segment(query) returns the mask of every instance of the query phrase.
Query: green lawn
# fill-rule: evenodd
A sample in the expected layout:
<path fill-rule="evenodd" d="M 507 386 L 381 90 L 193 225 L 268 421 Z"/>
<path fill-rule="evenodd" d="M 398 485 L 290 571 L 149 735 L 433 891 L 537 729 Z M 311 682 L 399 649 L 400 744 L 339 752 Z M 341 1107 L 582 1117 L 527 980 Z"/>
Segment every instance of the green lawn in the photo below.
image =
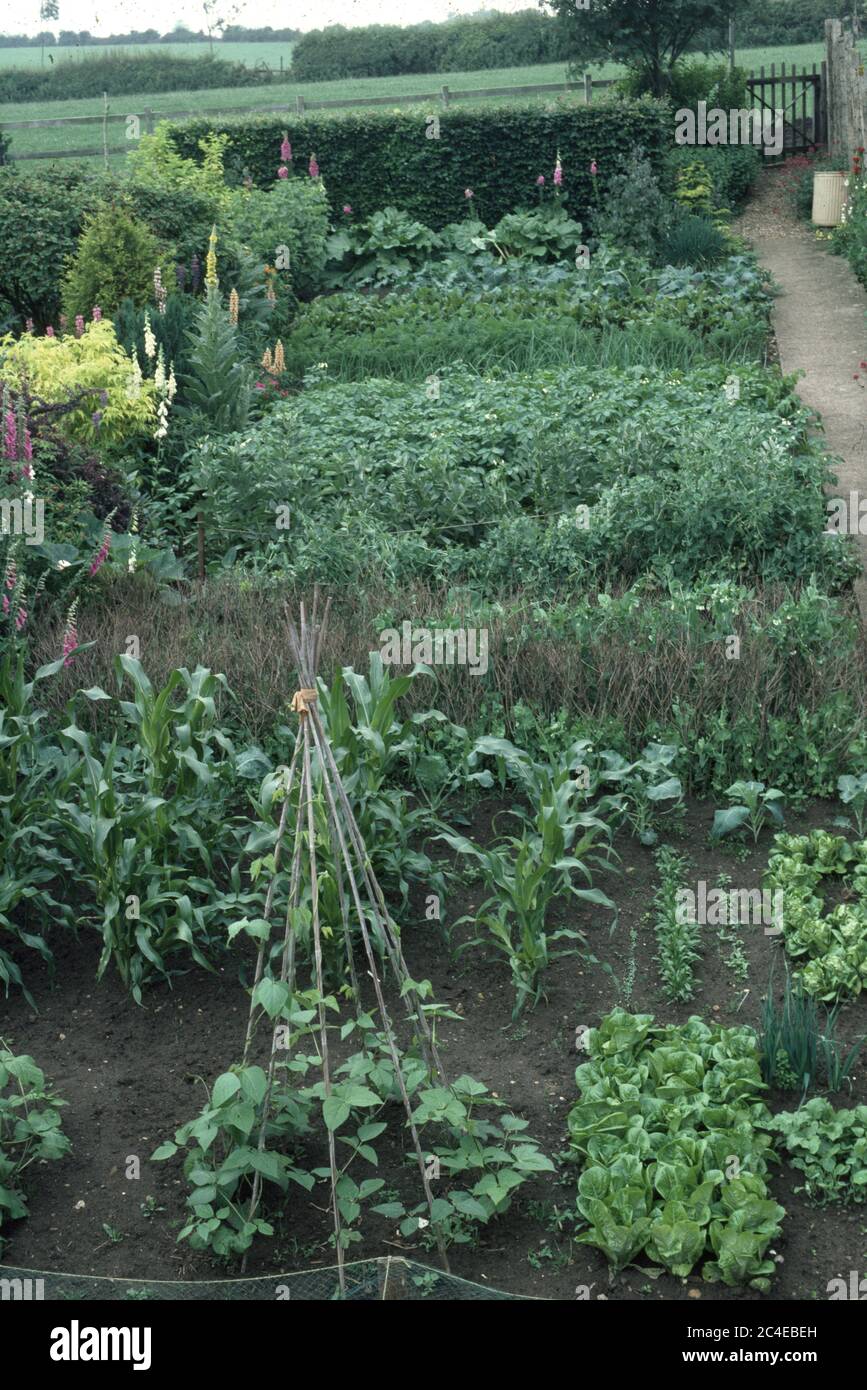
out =
<path fill-rule="evenodd" d="M 122 118 L 150 107 L 155 114 L 214 111 L 235 107 L 293 106 L 299 94 L 310 100 L 338 100 L 368 97 L 393 96 L 396 100 L 410 96 L 437 93 L 444 82 L 454 91 L 565 82 L 566 70 L 562 63 L 502 69 L 311 83 L 275 83 L 259 90 L 228 88 L 203 91 L 129 95 L 109 99 L 109 114 Z M 56 151 L 59 157 L 74 149 L 102 146 L 101 125 L 70 126 L 12 131 L 12 155 L 42 151 Z M 0 106 L 0 121 L 39 120 L 101 115 L 101 104 L 97 98 L 57 102 L 38 102 Z M 747 49 L 737 52 L 738 63 L 749 70 L 785 63 L 789 69 L 821 64 L 824 50 L 821 44 L 774 49 Z M 290 46 L 275 44 L 219 44 L 219 50 L 242 50 L 259 58 L 268 52 L 273 63 L 275 52 Z M 108 123 L 109 146 L 122 144 L 127 133 L 124 121 Z M 619 66 L 610 64 L 593 69 L 594 78 L 611 77 L 619 74 Z M 6 50 L 0 53 L 33 53 L 37 50 Z M 178 49 L 201 48 L 197 45 L 174 45 Z M 863 41 L 861 50 L 867 52 L 867 40 Z M 287 113 L 287 123 L 291 124 L 291 113 Z"/>

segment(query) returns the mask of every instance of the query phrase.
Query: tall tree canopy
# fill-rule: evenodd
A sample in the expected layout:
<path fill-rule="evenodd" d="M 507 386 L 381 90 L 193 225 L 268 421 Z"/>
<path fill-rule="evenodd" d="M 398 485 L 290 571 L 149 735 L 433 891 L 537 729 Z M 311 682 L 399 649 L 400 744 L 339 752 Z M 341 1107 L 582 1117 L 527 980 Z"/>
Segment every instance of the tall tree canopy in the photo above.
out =
<path fill-rule="evenodd" d="M 691 48 L 695 48 L 700 37 L 716 34 L 721 48 L 729 19 L 745 0 L 588 0 L 544 0 L 545 6 L 553 11 L 567 28 L 575 60 L 585 62 L 616 61 L 645 74 L 647 88 L 653 95 L 664 95 L 669 86 L 672 66 Z"/>

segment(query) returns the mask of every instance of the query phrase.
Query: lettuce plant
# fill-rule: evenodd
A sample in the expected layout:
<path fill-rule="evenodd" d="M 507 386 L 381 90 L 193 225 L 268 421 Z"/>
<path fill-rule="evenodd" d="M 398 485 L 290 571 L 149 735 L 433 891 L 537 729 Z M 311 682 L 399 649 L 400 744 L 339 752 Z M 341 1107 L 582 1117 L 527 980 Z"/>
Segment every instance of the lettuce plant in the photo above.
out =
<path fill-rule="evenodd" d="M 775 1266 L 765 1253 L 778 1233 L 784 1210 L 769 1197 L 764 1176 L 773 1154 L 768 1130 L 771 1116 L 759 1097 L 763 1088 L 755 1036 L 750 1028 L 707 1025 L 693 1016 L 685 1026 L 655 1026 L 652 1015 L 634 1015 L 617 1008 L 585 1036 L 589 1060 L 578 1067 L 575 1077 L 582 1097 L 569 1113 L 568 1125 L 572 1147 L 583 1168 L 578 1181 L 577 1209 L 588 1225 L 575 1239 L 602 1249 L 614 1273 L 642 1255 L 683 1278 L 704 1259 L 703 1278 L 767 1291 Z"/>
<path fill-rule="evenodd" d="M 784 892 L 783 937 L 787 953 L 798 963 L 797 979 L 806 993 L 830 1003 L 848 995 L 856 995 L 867 986 L 867 840 L 851 847 L 844 838 L 825 831 L 814 831 L 808 836 L 776 835 L 763 887 Z M 843 901 L 827 912 L 820 891 L 824 879 L 833 876 L 851 879 L 854 901 Z"/>

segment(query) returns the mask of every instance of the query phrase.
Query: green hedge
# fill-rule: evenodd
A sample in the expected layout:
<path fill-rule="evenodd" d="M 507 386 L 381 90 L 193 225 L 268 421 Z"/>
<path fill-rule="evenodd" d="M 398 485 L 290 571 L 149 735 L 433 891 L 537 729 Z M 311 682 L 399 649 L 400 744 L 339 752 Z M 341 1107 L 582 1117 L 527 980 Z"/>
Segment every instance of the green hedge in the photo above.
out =
<path fill-rule="evenodd" d="M 514 14 L 493 13 L 486 16 L 454 17 L 442 23 L 424 22 L 405 26 L 376 24 L 348 28 L 337 24 L 302 34 L 292 49 L 292 77 L 299 81 L 318 81 L 415 73 L 459 72 L 568 61 L 573 55 L 567 27 L 557 19 L 530 8 Z"/>
<path fill-rule="evenodd" d="M 77 60 L 62 59 L 48 69 L 39 67 L 9 68 L 0 72 L 0 103 L 61 100 L 146 93 L 178 92 L 218 88 L 261 86 L 270 80 L 270 74 L 242 64 L 213 58 L 208 54 L 193 58 L 179 57 L 164 52 L 136 53 L 111 52 Z"/>
<path fill-rule="evenodd" d="M 229 134 L 226 171 L 237 178 L 248 168 L 257 184 L 271 186 L 280 162 L 280 144 L 287 125 L 294 154 L 293 174 L 306 178 L 309 157 L 315 151 L 333 213 L 349 203 L 355 217 L 364 217 L 393 204 L 437 230 L 466 212 L 465 188 L 473 189 L 476 211 L 490 226 L 506 213 L 537 199 L 536 176 L 544 174 L 549 188 L 557 152 L 561 155 L 568 212 L 580 220 L 592 220 L 592 210 L 618 160 L 634 144 L 642 144 L 659 173 L 673 138 L 670 107 L 649 98 L 609 102 L 587 107 L 568 96 L 547 104 L 493 104 L 449 109 L 315 113 L 284 120 L 275 116 L 219 119 L 202 117 L 169 127 L 180 153 L 199 160 L 198 143 L 210 129 Z M 428 138 L 426 117 L 439 116 L 439 138 Z M 599 170 L 596 181 L 589 172 L 594 159 Z"/>

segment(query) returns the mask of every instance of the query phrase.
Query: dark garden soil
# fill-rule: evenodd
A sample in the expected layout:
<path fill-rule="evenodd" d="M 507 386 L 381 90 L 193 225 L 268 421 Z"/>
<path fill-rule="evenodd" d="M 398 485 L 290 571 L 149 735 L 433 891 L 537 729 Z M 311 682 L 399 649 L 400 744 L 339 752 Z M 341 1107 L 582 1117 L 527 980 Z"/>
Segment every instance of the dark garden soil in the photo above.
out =
<path fill-rule="evenodd" d="M 186 1191 L 179 1158 L 151 1165 L 151 1152 L 203 1106 L 207 1084 L 240 1057 L 247 1007 L 233 956 L 213 975 L 197 970 L 151 988 L 138 1008 L 124 993 L 110 969 L 96 985 L 97 944 L 85 932 L 79 941 L 57 936 L 55 976 L 29 958 L 19 960 L 41 1012 L 35 1017 L 19 994 L 5 1002 L 2 1036 L 14 1051 L 31 1053 L 68 1103 L 63 1122 L 73 1150 L 62 1162 L 36 1165 L 28 1173 L 29 1219 L 12 1224 L 3 1263 L 45 1271 L 156 1279 L 228 1278 L 241 1273 L 176 1243 Z M 435 995 L 466 1020 L 441 1024 L 438 1038 L 448 1074 L 470 1072 L 530 1121 L 530 1132 L 553 1158 L 565 1149 L 567 1112 L 575 1100 L 575 1027 L 595 1023 L 614 1005 L 653 1013 L 659 1022 L 684 1022 L 693 1012 L 708 1020 L 758 1026 L 773 957 L 777 989 L 783 980 L 782 947 L 758 925 L 739 929 L 750 975 L 743 981 L 725 964 L 716 926 L 705 926 L 700 988 L 689 1006 L 665 1005 L 654 960 L 655 942 L 649 912 L 656 881 L 652 852 L 621 836 L 619 873 L 594 878 L 618 904 L 620 921 L 612 934 L 601 911 L 563 901 L 558 923 L 586 929 L 599 966 L 570 958 L 553 964 L 546 978 L 547 1001 L 512 1022 L 513 997 L 506 965 L 477 948 L 454 958 L 437 923 L 426 922 L 421 892 L 404 922 L 404 951 L 412 975 L 432 980 Z M 568 1228 L 558 1229 L 556 1213 L 574 1206 L 576 1169 L 565 1163 L 557 1180 L 549 1175 L 524 1188 L 511 1213 L 482 1229 L 478 1244 L 450 1250 L 452 1272 L 481 1284 L 543 1299 L 574 1299 L 578 1286 L 589 1286 L 591 1299 L 757 1299 L 763 1297 L 692 1278 L 683 1282 L 653 1268 L 629 1269 L 610 1287 L 603 1254 L 571 1241 Z M 867 1209 L 814 1208 L 796 1190 L 801 1176 L 780 1166 L 771 1177 L 772 1193 L 786 1209 L 773 1299 L 826 1299 L 828 1280 L 867 1268 Z M 293 1186 L 273 1240 L 261 1239 L 250 1254 L 248 1276 L 332 1266 L 327 1184 L 320 1182 L 309 1196 Z M 667 831 L 664 838 L 690 859 L 692 879 L 713 884 L 722 870 L 739 889 L 760 888 L 771 838 L 765 831 L 756 852 L 707 847 L 712 806 L 692 803 L 680 832 Z M 365 1237 L 348 1258 L 405 1252 L 435 1266 L 436 1256 L 400 1236 L 394 1223 L 368 1212 L 363 1219 Z M 390 1151 L 380 1140 L 381 1177 L 416 1201 L 417 1175 L 395 1141 Z M 867 1030 L 867 995 L 844 1009 L 839 1032 L 848 1043 Z M 839 808 L 819 805 L 787 822 L 792 832 L 829 825 Z M 480 904 L 472 884 L 444 904 L 451 922 Z M 484 841 L 496 806 L 485 804 L 471 812 L 469 833 Z M 851 1091 L 833 1098 L 839 1106 L 867 1099 L 867 1059 Z M 798 1097 L 772 1093 L 771 1108 L 791 1108 Z M 125 1176 L 132 1154 L 141 1158 L 141 1179 Z M 454 943 L 471 934 L 459 928 Z"/>

